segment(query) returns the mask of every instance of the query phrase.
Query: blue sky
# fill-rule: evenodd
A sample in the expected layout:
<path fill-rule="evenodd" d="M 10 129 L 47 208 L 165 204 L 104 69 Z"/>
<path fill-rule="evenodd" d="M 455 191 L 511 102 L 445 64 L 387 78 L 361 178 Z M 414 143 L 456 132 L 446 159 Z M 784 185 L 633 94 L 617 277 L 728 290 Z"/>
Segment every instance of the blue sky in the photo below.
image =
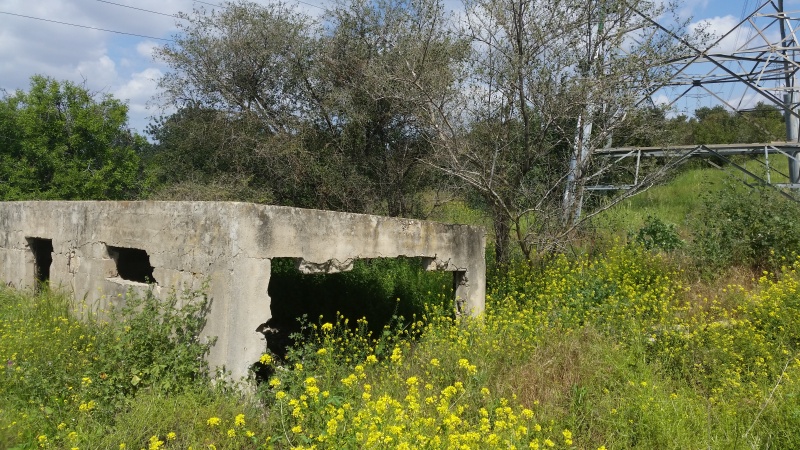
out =
<path fill-rule="evenodd" d="M 32 75 L 41 74 L 86 85 L 91 91 L 109 93 L 129 104 L 130 127 L 142 133 L 152 117 L 171 112 L 162 110 L 154 99 L 158 92 L 157 79 L 169 69 L 152 58 L 153 49 L 165 43 L 176 31 L 174 18 L 154 13 L 174 14 L 180 11 L 188 11 L 201 4 L 188 0 L 3 0 L 0 4 L 0 88 L 10 91 L 18 89 L 26 90 Z M 693 22 L 708 21 L 712 31 L 724 32 L 764 0 L 686 0 L 680 6 L 683 17 L 693 17 Z M 27 18 L 20 15 L 141 35 L 146 37 L 124 35 Z M 303 4 L 298 4 L 297 8 L 315 16 L 323 11 L 308 4 L 325 6 L 327 2 L 319 0 L 308 0 Z M 797 7 L 800 0 L 786 0 L 786 8 Z M 124 7 L 119 4 L 154 11 L 148 12 Z M 257 3 L 266 4 L 268 0 L 256 0 Z"/>

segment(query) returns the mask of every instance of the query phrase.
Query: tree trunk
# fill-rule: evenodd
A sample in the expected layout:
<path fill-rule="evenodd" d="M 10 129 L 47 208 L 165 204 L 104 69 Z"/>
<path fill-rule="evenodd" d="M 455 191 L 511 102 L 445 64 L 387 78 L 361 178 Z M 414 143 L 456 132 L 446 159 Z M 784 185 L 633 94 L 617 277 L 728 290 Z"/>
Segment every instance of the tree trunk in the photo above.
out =
<path fill-rule="evenodd" d="M 493 227 L 495 235 L 495 261 L 498 266 L 507 265 L 510 261 L 510 232 L 511 226 L 510 219 L 504 210 L 500 207 L 496 206 L 492 208 L 493 223 Z"/>

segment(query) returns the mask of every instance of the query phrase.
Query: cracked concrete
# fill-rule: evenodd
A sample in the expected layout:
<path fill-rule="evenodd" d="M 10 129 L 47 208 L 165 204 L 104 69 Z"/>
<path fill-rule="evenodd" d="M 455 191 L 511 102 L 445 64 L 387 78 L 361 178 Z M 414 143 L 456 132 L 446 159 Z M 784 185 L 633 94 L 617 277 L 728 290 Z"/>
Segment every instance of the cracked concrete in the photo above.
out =
<path fill-rule="evenodd" d="M 208 358 L 212 368 L 224 366 L 234 379 L 247 376 L 249 367 L 265 349 L 264 337 L 254 330 L 271 317 L 268 289 L 272 258 L 295 258 L 302 273 L 350 271 L 355 260 L 404 256 L 422 257 L 425 270 L 453 271 L 454 305 L 458 314 L 479 314 L 484 310 L 485 290 L 485 235 L 482 229 L 475 227 L 357 214 L 231 202 L 0 202 L 0 276 L 3 283 L 21 288 L 33 288 L 36 274 L 35 258 L 26 238 L 52 239 L 51 287 L 67 290 L 77 298 L 84 299 L 96 311 L 107 309 L 109 300 L 129 291 L 140 293 L 152 288 L 157 296 L 167 296 L 171 290 L 199 289 L 208 281 L 208 295 L 213 301 L 203 335 L 219 338 Z M 157 286 L 119 278 L 115 263 L 108 251 L 109 246 L 146 250 Z"/>

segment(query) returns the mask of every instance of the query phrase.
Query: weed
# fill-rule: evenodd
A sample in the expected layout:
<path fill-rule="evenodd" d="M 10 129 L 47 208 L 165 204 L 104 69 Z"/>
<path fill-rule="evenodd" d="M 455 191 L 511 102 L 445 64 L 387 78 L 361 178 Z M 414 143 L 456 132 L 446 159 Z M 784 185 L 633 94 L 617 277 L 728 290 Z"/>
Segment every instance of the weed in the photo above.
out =
<path fill-rule="evenodd" d="M 800 378 L 800 263 L 786 258 L 778 271 L 764 273 L 748 285 L 729 284 L 696 292 L 665 255 L 634 246 L 615 246 L 602 255 L 559 256 L 535 266 L 520 262 L 489 281 L 486 312 L 481 318 L 455 319 L 447 308 L 430 304 L 420 315 L 399 319 L 375 331 L 366 321 L 338 315 L 304 323 L 304 341 L 291 349 L 285 362 L 266 355 L 261 361 L 273 374 L 255 393 L 223 383 L 212 384 L 197 360 L 208 348 L 194 338 L 201 324 L 203 296 L 191 295 L 179 301 L 155 304 L 145 296 L 109 324 L 75 321 L 67 300 L 49 293 L 31 297 L 10 291 L 0 291 L 0 357 L 6 366 L 0 374 L 0 446 L 7 448 L 220 448 L 243 449 L 298 448 L 687 448 L 794 447 L 798 446 Z"/>
<path fill-rule="evenodd" d="M 649 250 L 662 250 L 667 252 L 675 250 L 683 247 L 684 243 L 677 232 L 674 224 L 669 224 L 654 216 L 648 216 L 645 220 L 644 226 L 640 228 L 635 237 L 635 241 L 642 245 Z"/>

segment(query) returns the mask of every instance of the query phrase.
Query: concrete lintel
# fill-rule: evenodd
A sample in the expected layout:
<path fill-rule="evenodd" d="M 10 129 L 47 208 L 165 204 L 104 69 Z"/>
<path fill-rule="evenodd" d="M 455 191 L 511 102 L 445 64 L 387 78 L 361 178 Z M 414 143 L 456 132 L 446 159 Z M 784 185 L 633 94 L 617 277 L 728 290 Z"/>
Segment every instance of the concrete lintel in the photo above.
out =
<path fill-rule="evenodd" d="M 353 259 L 349 259 L 344 261 L 340 261 L 336 259 L 331 259 L 327 261 L 320 263 L 311 262 L 301 258 L 296 259 L 296 269 L 303 274 L 312 274 L 325 273 L 327 274 L 344 272 L 352 270 L 355 260 Z"/>

